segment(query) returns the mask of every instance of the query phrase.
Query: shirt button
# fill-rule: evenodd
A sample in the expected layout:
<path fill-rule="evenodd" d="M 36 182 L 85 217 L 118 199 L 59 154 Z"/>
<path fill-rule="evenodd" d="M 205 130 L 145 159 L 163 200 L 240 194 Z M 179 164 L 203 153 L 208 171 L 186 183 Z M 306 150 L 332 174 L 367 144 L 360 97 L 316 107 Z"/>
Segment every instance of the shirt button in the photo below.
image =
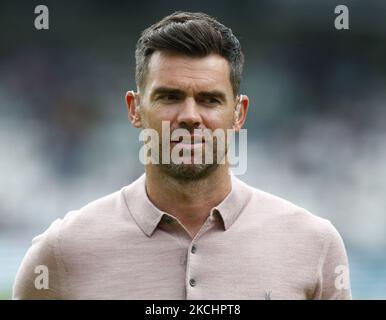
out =
<path fill-rule="evenodd" d="M 193 253 L 195 253 L 197 249 L 195 245 L 193 245 L 191 249 L 191 253 L 195 254 Z"/>
<path fill-rule="evenodd" d="M 195 287 L 196 285 L 196 281 L 194 279 L 190 279 L 189 282 L 191 287 Z"/>

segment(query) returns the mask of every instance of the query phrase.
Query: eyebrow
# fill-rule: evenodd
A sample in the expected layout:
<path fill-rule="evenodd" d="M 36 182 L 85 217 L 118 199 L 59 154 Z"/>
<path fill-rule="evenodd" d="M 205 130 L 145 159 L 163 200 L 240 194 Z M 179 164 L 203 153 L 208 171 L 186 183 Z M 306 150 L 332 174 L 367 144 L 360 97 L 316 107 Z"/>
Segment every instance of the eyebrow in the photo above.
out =
<path fill-rule="evenodd" d="M 182 90 L 174 88 L 166 87 L 157 87 L 159 88 L 155 88 L 151 94 L 151 98 L 153 98 L 157 95 L 164 94 L 173 94 L 184 95 L 184 93 Z"/>
<path fill-rule="evenodd" d="M 170 87 L 157 87 L 159 88 L 155 88 L 151 94 L 151 98 L 153 99 L 156 95 L 167 94 L 175 94 L 179 95 L 184 96 L 186 95 L 184 91 L 182 90 Z M 210 91 L 201 91 L 196 95 L 203 98 L 208 97 L 212 97 L 217 98 L 225 102 L 226 100 L 226 95 L 222 92 L 218 90 L 214 90 Z"/>

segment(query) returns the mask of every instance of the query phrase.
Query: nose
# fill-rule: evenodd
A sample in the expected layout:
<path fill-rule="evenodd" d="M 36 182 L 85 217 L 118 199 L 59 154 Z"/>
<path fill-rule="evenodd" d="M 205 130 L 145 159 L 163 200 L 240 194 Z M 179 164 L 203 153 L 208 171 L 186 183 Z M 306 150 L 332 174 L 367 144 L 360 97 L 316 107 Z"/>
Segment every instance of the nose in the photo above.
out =
<path fill-rule="evenodd" d="M 193 98 L 188 98 L 180 105 L 178 114 L 177 119 L 178 124 L 180 128 L 185 128 L 189 130 L 191 129 L 191 130 L 195 128 L 199 128 L 202 122 L 201 116 L 198 109 L 199 106 L 198 106 Z"/>

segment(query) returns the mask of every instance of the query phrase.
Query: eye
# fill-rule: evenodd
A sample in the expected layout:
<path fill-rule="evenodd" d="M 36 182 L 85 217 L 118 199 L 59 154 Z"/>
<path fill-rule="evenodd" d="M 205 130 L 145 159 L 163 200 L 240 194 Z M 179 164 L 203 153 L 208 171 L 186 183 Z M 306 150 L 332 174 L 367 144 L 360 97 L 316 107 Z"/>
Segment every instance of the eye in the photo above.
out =
<path fill-rule="evenodd" d="M 158 100 L 160 100 L 164 102 L 174 102 L 179 100 L 181 98 L 176 94 L 163 94 L 158 97 Z"/>
<path fill-rule="evenodd" d="M 203 103 L 207 104 L 208 105 L 212 105 L 210 106 L 221 104 L 220 100 L 216 99 L 218 98 L 210 97 L 205 97 L 207 98 L 203 98 Z"/>

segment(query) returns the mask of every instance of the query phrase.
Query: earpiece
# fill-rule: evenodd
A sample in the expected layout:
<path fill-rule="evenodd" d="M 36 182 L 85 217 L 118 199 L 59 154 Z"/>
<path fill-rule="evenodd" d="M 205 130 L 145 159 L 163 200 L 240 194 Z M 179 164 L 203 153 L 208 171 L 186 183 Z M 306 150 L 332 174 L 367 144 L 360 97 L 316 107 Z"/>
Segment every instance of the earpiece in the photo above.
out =
<path fill-rule="evenodd" d="M 240 95 L 240 96 L 237 103 L 235 110 L 235 118 L 237 122 L 238 120 L 239 113 L 241 108 L 243 95 Z"/>
<path fill-rule="evenodd" d="M 236 113 L 238 114 L 240 110 L 242 102 L 243 95 L 240 95 L 239 100 L 238 98 L 238 102 L 236 106 Z"/>

